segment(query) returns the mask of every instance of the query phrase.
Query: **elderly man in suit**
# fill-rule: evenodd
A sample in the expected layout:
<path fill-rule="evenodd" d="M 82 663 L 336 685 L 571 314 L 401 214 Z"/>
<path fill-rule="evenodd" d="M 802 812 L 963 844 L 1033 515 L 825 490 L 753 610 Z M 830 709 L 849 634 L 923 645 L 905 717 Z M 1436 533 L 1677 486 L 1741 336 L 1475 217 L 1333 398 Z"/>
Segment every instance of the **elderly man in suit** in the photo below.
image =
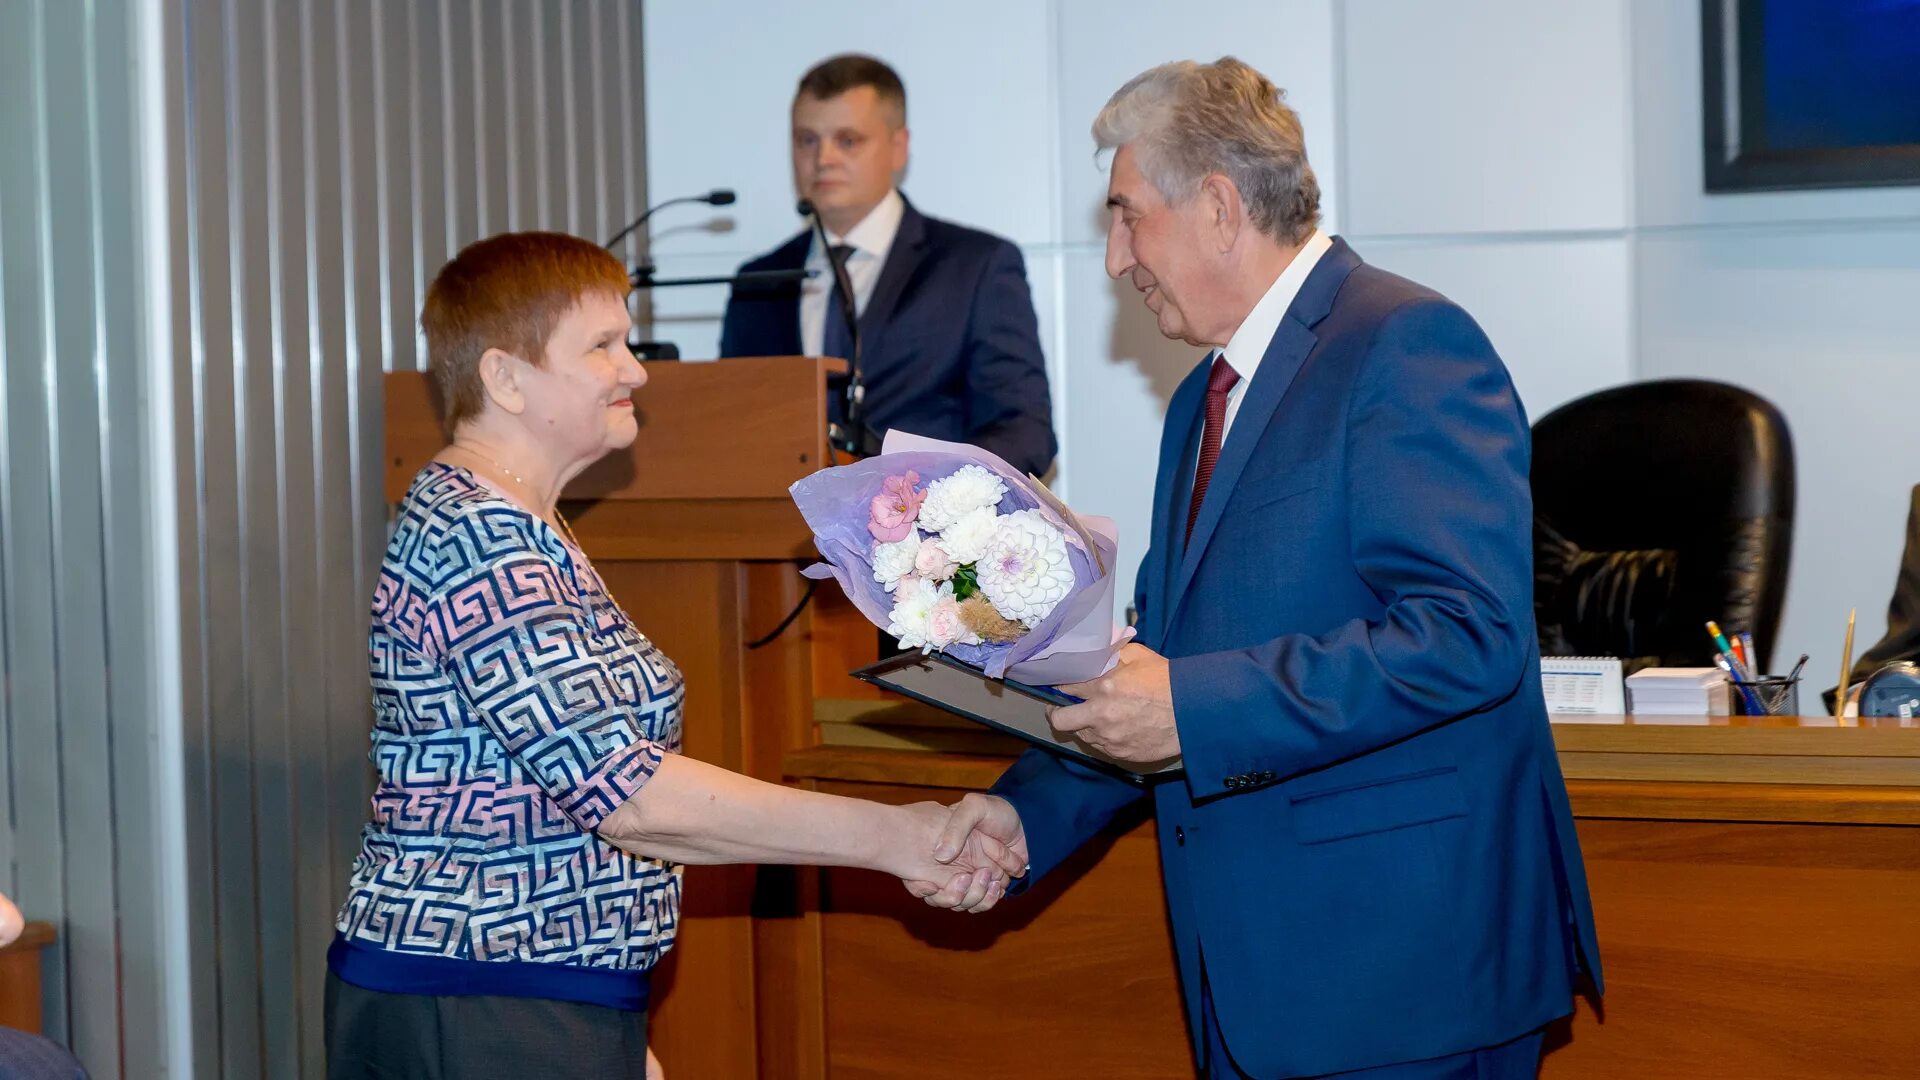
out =
<path fill-rule="evenodd" d="M 988 795 L 970 795 L 954 809 L 940 853 L 980 828 L 1031 860 L 1026 882 L 1047 874 L 1130 802 L 1153 799 L 1188 1021 L 1202 1070 L 1211 1077 L 1533 1077 L 1545 1024 L 1568 1013 L 1578 978 L 1600 979 L 1582 860 L 1545 712 L 1532 607 L 1528 426 L 1506 369 L 1473 319 L 1442 295 L 1381 270 L 1318 229 L 1318 193 L 1297 117 L 1267 78 L 1232 58 L 1155 67 L 1119 89 L 1093 125 L 1098 146 L 1112 151 L 1107 271 L 1137 287 L 1163 333 L 1209 351 L 1172 397 L 1162 438 L 1150 548 L 1137 577 L 1138 639 L 1102 679 L 1065 689 L 1086 701 L 1055 712 L 1053 724 L 1125 763 L 1184 759 L 1184 775 L 1144 788 L 1036 749 L 1022 757 Z M 945 891 L 928 901 L 978 910 L 991 897 Z"/>
<path fill-rule="evenodd" d="M 876 437 L 893 428 L 979 446 L 1036 475 L 1045 474 L 1056 452 L 1048 384 L 1032 301 L 1019 249 L 1004 239 L 920 214 L 894 186 L 909 160 L 904 86 L 892 68 L 871 57 L 847 54 L 820 63 L 801 79 L 792 108 L 792 159 L 796 191 L 815 206 L 831 248 L 824 251 L 811 231 L 803 231 L 775 250 L 740 267 L 742 271 L 813 269 L 819 271 L 799 286 L 737 287 L 729 298 L 720 344 L 723 356 L 806 354 L 849 357 L 854 337 L 842 313 L 828 259 L 842 258 L 854 294 L 864 395 L 860 418 Z M 832 420 L 842 420 L 840 395 L 832 394 Z"/>

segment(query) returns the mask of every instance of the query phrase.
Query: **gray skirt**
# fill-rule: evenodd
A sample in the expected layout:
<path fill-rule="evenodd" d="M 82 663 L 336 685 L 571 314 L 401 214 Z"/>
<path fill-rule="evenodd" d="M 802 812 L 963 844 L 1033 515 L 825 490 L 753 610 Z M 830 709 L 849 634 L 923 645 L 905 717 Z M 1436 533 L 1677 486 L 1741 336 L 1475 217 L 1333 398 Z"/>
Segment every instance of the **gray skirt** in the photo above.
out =
<path fill-rule="evenodd" d="M 325 991 L 325 1038 L 328 1080 L 527 1080 L 534 1077 L 561 1076 L 591 1080 L 645 1080 L 647 1013 L 572 1002 L 505 996 L 433 996 L 379 992 L 345 983 L 329 972 Z"/>

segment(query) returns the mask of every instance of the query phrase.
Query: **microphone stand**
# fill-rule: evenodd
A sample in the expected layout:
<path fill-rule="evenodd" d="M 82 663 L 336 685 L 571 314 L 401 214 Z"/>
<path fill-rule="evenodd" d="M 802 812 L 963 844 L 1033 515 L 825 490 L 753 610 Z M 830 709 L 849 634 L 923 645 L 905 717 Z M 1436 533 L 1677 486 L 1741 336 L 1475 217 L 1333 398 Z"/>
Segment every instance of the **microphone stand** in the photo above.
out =
<path fill-rule="evenodd" d="M 670 199 L 647 208 L 633 221 L 618 232 L 603 245 L 609 251 L 637 230 L 657 212 L 669 206 L 693 203 L 721 206 L 730 205 L 737 200 L 733 189 L 715 189 L 704 194 Z M 720 283 L 730 279 L 688 279 L 676 281 L 656 281 L 653 277 L 653 266 L 650 248 L 639 265 L 630 271 L 630 290 L 664 285 Z M 652 342 L 641 340 L 637 325 L 630 333 L 627 345 L 643 359 L 680 359 L 677 347 L 668 342 Z"/>
<path fill-rule="evenodd" d="M 871 456 L 879 452 L 879 440 L 865 425 L 861 416 L 864 394 L 861 367 L 861 335 L 854 294 L 844 263 L 833 255 L 832 246 L 816 208 L 810 199 L 802 198 L 797 205 L 796 211 L 811 220 L 815 236 L 833 274 L 840 311 L 849 331 L 850 350 L 848 379 L 843 392 L 843 422 L 829 424 L 829 445 L 845 453 Z"/>

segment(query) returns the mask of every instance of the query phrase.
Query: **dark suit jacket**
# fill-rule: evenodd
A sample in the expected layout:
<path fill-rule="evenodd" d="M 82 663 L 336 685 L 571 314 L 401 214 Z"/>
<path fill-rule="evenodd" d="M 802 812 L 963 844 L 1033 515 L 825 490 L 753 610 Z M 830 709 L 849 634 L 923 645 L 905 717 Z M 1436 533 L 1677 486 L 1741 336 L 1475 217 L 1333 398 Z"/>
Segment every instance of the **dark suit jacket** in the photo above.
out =
<path fill-rule="evenodd" d="M 1338 239 L 1305 280 L 1252 379 L 1224 445 L 1190 540 L 1183 543 L 1208 365 L 1200 364 L 1173 395 L 1162 441 L 1152 531 L 1136 589 L 1140 641 L 1170 658 L 1172 693 L 1186 776 L 1144 789 L 1036 749 L 1021 757 L 995 788 L 1020 810 L 1036 879 L 1053 869 L 1127 805 L 1150 793 L 1157 816 L 1170 921 L 1196 1043 L 1203 971 L 1221 1031 L 1239 1066 L 1255 1077 L 1318 1075 L 1457 1053 L 1513 1039 L 1569 1012 L 1577 973 L 1600 979 L 1584 870 L 1543 701 L 1533 612 L 1529 429 L 1506 369 L 1469 315 L 1436 293 L 1368 265 Z"/>
<path fill-rule="evenodd" d="M 909 204 L 860 323 L 866 421 L 879 435 L 892 428 L 930 437 L 976 445 L 1035 475 L 1045 474 L 1056 453 L 1047 376 L 1031 297 L 1019 248 L 999 237 L 922 215 Z M 737 288 L 728 301 L 721 341 L 722 356 L 800 354 L 799 288 Z M 741 271 L 803 268 L 811 235 L 804 231 L 774 251 L 742 265 Z"/>
<path fill-rule="evenodd" d="M 1860 683 L 1880 667 L 1890 662 L 1902 660 L 1920 660 L 1920 486 L 1915 486 L 1910 493 L 1910 510 L 1901 564 L 1887 613 L 1887 631 L 1882 638 L 1860 655 L 1849 676 L 1849 686 Z M 1827 711 L 1831 713 L 1837 688 L 1824 691 L 1823 698 Z"/>

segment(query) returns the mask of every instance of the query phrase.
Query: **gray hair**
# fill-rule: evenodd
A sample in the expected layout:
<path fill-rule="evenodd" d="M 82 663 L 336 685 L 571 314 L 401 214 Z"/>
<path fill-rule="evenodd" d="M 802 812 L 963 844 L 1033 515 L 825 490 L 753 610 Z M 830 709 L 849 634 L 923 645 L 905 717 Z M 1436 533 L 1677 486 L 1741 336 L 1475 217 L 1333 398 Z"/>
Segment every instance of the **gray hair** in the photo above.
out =
<path fill-rule="evenodd" d="M 1142 173 L 1169 202 L 1180 203 L 1193 194 L 1204 177 L 1217 173 L 1228 177 L 1238 189 L 1257 230 L 1279 241 L 1298 244 L 1307 238 L 1319 222 L 1319 186 L 1307 160 L 1300 118 L 1269 79 L 1236 58 L 1226 56 L 1209 65 L 1186 61 L 1163 64 L 1134 77 L 1113 94 L 1091 126 L 1098 153 L 1131 144 Z"/>

